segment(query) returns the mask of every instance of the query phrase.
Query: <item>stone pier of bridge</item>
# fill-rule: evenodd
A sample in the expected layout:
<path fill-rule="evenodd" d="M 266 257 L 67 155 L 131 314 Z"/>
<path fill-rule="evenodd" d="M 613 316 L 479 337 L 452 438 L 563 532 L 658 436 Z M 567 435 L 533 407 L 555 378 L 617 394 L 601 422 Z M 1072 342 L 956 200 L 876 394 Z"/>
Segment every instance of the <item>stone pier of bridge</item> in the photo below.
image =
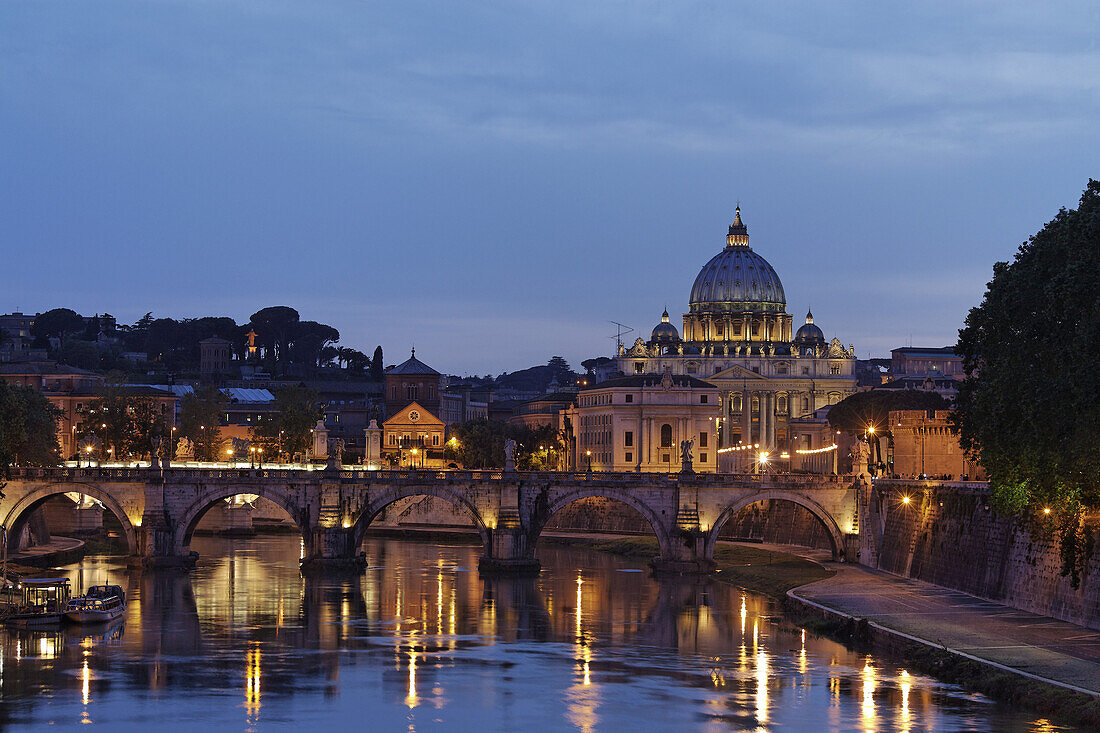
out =
<path fill-rule="evenodd" d="M 256 494 L 281 506 L 301 531 L 303 572 L 358 567 L 364 558 L 359 549 L 371 523 L 386 507 L 407 497 L 434 496 L 460 506 L 469 516 L 482 541 L 481 571 L 527 573 L 539 571 L 536 544 L 549 519 L 574 501 L 595 497 L 618 501 L 637 511 L 651 526 L 659 548 L 652 567 L 661 573 L 692 574 L 712 572 L 714 549 L 722 528 L 745 507 L 766 500 L 794 502 L 811 512 L 827 531 L 835 558 L 854 559 L 858 544 L 860 495 L 870 486 L 846 476 L 462 471 L 370 471 L 331 467 L 325 470 L 158 467 L 127 468 L 14 468 L 0 500 L 0 518 L 10 537 L 17 538 L 36 508 L 54 495 L 73 492 L 94 499 L 119 519 L 134 565 L 189 567 L 196 558 L 189 546 L 196 526 L 209 509 L 238 494 Z"/>

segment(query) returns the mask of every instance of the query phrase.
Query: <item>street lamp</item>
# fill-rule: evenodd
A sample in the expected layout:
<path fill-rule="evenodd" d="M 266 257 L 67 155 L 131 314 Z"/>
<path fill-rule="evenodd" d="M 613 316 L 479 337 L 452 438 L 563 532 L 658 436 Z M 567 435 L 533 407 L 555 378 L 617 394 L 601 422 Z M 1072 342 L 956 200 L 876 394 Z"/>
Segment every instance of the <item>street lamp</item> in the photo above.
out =
<path fill-rule="evenodd" d="M 234 451 L 231 448 L 226 450 L 227 459 L 227 464 L 231 464 Z"/>
<path fill-rule="evenodd" d="M 592 457 L 591 459 L 592 454 L 590 450 L 586 450 L 586 454 L 588 461 L 587 471 L 590 473 L 592 469 Z"/>

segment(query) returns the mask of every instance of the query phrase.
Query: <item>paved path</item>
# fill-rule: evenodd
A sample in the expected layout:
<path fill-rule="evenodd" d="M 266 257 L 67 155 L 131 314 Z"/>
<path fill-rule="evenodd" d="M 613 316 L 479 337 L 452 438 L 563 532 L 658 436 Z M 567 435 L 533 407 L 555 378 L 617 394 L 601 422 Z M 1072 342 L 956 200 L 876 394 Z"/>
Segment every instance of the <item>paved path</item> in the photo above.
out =
<path fill-rule="evenodd" d="M 79 550 L 86 543 L 77 539 L 57 536 L 53 536 L 50 541 L 44 544 L 32 546 L 21 550 L 7 557 L 9 562 L 19 564 L 31 564 L 47 562 L 52 556 Z"/>
<path fill-rule="evenodd" d="M 838 571 L 836 576 L 797 588 L 790 594 L 958 652 L 1100 696 L 1100 632 L 1065 622 L 1019 610 L 960 592 L 858 566 L 829 563 L 828 568 Z"/>

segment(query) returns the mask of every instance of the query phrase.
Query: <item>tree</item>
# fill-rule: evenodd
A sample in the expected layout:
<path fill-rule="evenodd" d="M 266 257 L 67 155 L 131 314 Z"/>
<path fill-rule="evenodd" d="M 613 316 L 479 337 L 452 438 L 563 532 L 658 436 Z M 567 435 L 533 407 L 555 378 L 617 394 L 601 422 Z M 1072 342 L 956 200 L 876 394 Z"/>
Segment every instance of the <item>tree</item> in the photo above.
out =
<path fill-rule="evenodd" d="M 83 417 L 79 433 L 81 438 L 99 441 L 101 459 L 112 457 L 120 459 L 130 456 L 147 457 L 153 454 L 157 442 L 170 436 L 172 416 L 163 405 L 151 397 L 135 393 L 133 387 L 122 383 L 122 374 L 112 371 L 101 390 L 98 397 L 85 404 L 81 411 Z"/>
<path fill-rule="evenodd" d="M 260 310 L 250 316 L 250 324 L 257 334 L 260 345 L 264 347 L 269 359 L 273 362 L 277 361 L 285 356 L 294 333 L 294 329 L 300 318 L 299 313 L 294 309 L 287 306 L 271 306 Z"/>
<path fill-rule="evenodd" d="M 444 460 L 455 461 L 470 469 L 493 468 L 503 468 L 505 461 L 505 443 L 509 438 L 516 441 L 515 461 L 519 470 L 549 470 L 557 468 L 561 445 L 555 429 L 551 426 L 528 428 L 486 418 L 479 418 L 450 427 L 452 438 L 445 446 Z"/>
<path fill-rule="evenodd" d="M 37 315 L 31 328 L 31 332 L 37 343 L 46 343 L 50 337 L 58 338 L 63 344 L 66 337 L 72 334 L 80 333 L 85 327 L 83 318 L 73 310 L 66 308 L 56 308 Z"/>
<path fill-rule="evenodd" d="M 834 430 L 863 433 L 870 427 L 881 433 L 888 430 L 888 412 L 898 410 L 946 410 L 950 406 L 939 393 L 922 390 L 898 389 L 874 389 L 867 391 L 854 393 L 832 406 L 828 413 L 828 422 Z"/>
<path fill-rule="evenodd" d="M 326 347 L 339 340 L 340 335 L 338 330 L 330 326 L 313 321 L 300 321 L 293 327 L 290 351 L 291 360 L 296 363 L 312 367 L 321 366 Z M 329 360 L 334 356 L 334 352 L 330 352 Z"/>
<path fill-rule="evenodd" d="M 60 410 L 52 404 L 37 390 L 31 387 L 16 386 L 0 381 L 0 473 L 5 473 L 10 465 L 37 466 L 56 465 L 60 459 L 60 451 L 57 438 L 57 421 L 60 416 Z"/>
<path fill-rule="evenodd" d="M 280 453 L 291 455 L 308 452 L 312 446 L 312 431 L 317 421 L 323 417 L 323 411 L 318 402 L 318 395 L 316 391 L 305 387 L 284 387 L 275 392 L 275 412 L 262 416 L 251 432 L 253 440 L 265 447 L 265 454 L 276 455 Z"/>
<path fill-rule="evenodd" d="M 1090 180 L 1076 210 L 1063 210 L 1019 248 L 1013 262 L 997 262 L 981 304 L 970 311 L 956 346 L 967 376 L 960 389 L 952 421 L 963 448 L 976 457 L 988 474 L 993 503 L 1000 511 L 1042 517 L 1041 508 L 1051 508 L 1063 550 L 1063 571 L 1078 584 L 1084 535 L 1080 510 L 1100 508 L 1100 380 L 1095 361 L 1100 342 L 1100 181 Z"/>
<path fill-rule="evenodd" d="M 195 457 L 200 460 L 213 460 L 220 442 L 220 423 L 224 405 L 228 399 L 215 387 L 209 387 L 185 396 L 180 403 L 179 410 L 180 434 L 188 439 L 195 447 Z"/>
<path fill-rule="evenodd" d="M 384 375 L 383 356 L 382 346 L 378 345 L 373 353 L 370 365 L 370 376 L 373 381 L 382 381 Z"/>

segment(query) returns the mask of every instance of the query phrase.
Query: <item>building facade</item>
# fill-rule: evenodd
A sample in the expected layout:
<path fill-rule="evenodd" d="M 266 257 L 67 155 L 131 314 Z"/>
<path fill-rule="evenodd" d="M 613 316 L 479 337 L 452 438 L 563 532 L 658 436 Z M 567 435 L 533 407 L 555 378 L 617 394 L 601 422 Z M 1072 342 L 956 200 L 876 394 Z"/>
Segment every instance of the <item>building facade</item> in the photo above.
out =
<path fill-rule="evenodd" d="M 435 417 L 441 414 L 441 386 L 442 374 L 415 358 L 415 349 L 412 349 L 411 357 L 400 365 L 388 369 L 384 374 L 385 390 L 385 408 L 387 417 L 395 415 L 403 408 L 413 402 L 417 402 L 421 408 L 430 411 Z"/>
<path fill-rule="evenodd" d="M 956 354 L 953 347 L 902 347 L 891 350 L 891 364 L 890 371 L 893 376 L 912 375 L 956 375 L 960 377 L 964 375 L 962 357 Z"/>
<path fill-rule="evenodd" d="M 647 342 L 639 337 L 631 348 L 620 347 L 615 361 L 622 375 L 659 375 L 665 372 L 702 379 L 719 389 L 718 420 L 718 447 L 756 444 L 773 453 L 794 449 L 790 421 L 813 415 L 818 408 L 835 403 L 857 390 L 855 347 L 845 347 L 836 337 L 828 341 L 809 311 L 803 324 L 794 332 L 781 280 L 770 264 L 749 246 L 749 236 L 738 206 L 723 249 L 703 266 L 690 291 L 688 312 L 683 315 L 683 337 L 665 312 Z"/>
<path fill-rule="evenodd" d="M 955 479 L 984 480 L 985 476 L 979 464 L 965 454 L 950 426 L 948 419 L 949 411 L 902 410 L 889 412 L 890 432 L 892 436 L 887 456 L 888 472 L 901 477 L 948 477 Z"/>
<path fill-rule="evenodd" d="M 692 441 L 694 469 L 700 472 L 715 472 L 717 464 L 717 422 L 720 390 L 713 384 L 685 375 L 674 375 L 667 371 L 662 375 L 641 375 L 616 378 L 597 385 L 582 388 L 576 397 L 576 404 L 559 412 L 559 428 L 566 441 L 567 468 L 573 470 L 658 472 L 678 472 L 681 468 L 681 441 Z"/>
<path fill-rule="evenodd" d="M 391 465 L 406 467 L 442 468 L 444 464 L 445 431 L 446 427 L 444 422 L 418 403 L 414 401 L 399 410 L 382 424 L 382 454 L 388 458 Z"/>

